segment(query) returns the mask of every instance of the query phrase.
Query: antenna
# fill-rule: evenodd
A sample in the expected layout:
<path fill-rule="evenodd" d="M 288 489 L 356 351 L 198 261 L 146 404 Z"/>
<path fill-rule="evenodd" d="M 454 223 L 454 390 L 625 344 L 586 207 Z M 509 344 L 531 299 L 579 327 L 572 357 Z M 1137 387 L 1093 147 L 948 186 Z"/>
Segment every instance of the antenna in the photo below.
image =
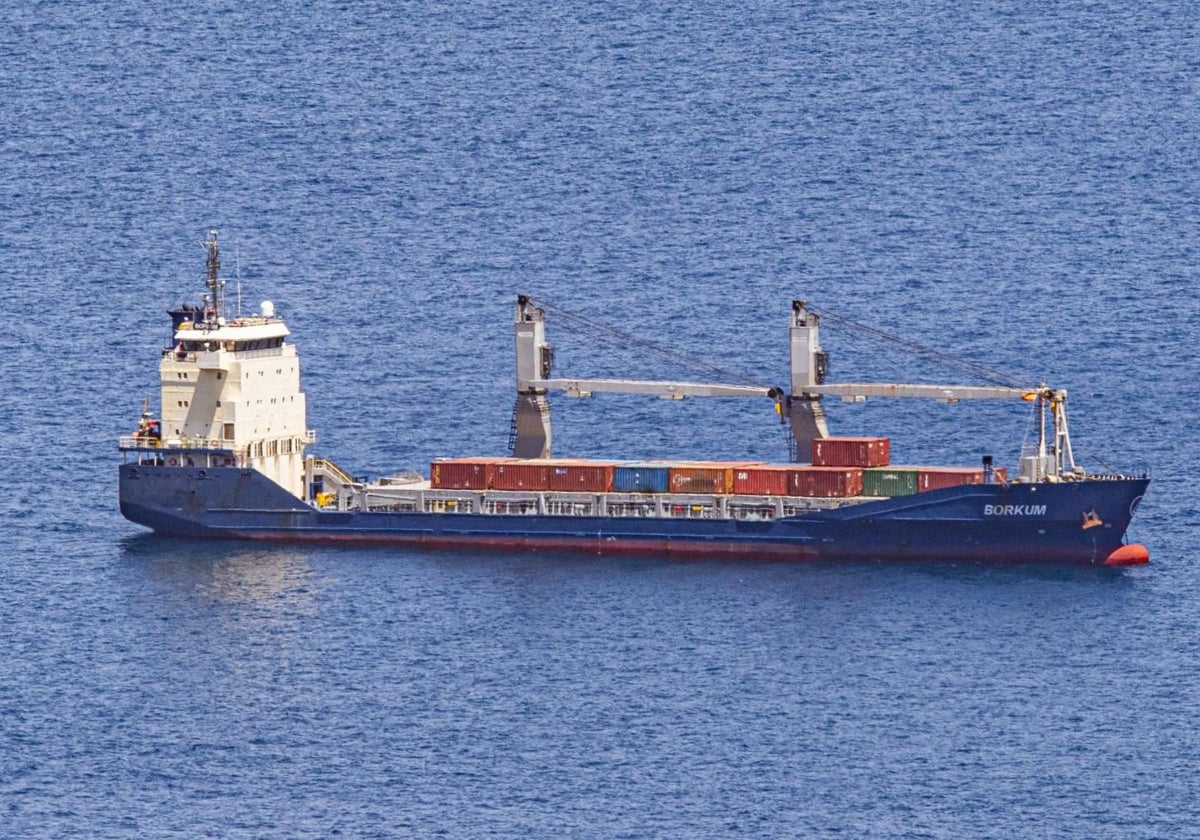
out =
<path fill-rule="evenodd" d="M 208 253 L 206 265 L 207 269 L 207 277 L 206 284 L 209 290 L 205 297 L 205 321 L 214 324 L 221 322 L 224 318 L 225 303 L 224 296 L 224 282 L 219 277 L 220 265 L 219 250 L 216 230 L 210 230 L 208 239 L 203 243 Z"/>
<path fill-rule="evenodd" d="M 236 279 L 237 301 L 237 318 L 243 316 L 242 305 L 242 291 L 240 271 L 240 247 L 238 243 L 235 243 L 235 261 Z"/>

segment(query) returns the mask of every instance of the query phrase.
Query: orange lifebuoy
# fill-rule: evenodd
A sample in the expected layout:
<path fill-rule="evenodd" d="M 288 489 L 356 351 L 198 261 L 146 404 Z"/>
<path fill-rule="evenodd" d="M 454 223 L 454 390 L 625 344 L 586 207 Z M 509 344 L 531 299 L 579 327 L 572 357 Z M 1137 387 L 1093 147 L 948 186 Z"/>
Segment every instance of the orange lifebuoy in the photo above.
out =
<path fill-rule="evenodd" d="M 219 448 L 220 444 L 220 440 L 213 439 L 209 442 L 210 444 L 210 448 Z"/>

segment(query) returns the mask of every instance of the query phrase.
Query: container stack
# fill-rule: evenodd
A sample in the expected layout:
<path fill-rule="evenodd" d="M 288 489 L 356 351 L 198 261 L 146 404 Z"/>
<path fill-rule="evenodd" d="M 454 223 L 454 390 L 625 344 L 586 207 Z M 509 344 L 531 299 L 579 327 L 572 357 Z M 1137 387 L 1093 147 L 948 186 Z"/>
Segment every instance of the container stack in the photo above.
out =
<path fill-rule="evenodd" d="M 718 461 L 644 461 L 620 462 L 579 459 L 522 459 L 499 457 L 436 459 L 430 466 L 431 488 L 450 490 L 492 490 L 546 492 L 776 496 L 832 498 L 858 496 L 895 497 L 966 484 L 982 484 L 984 477 L 983 468 L 890 466 L 890 442 L 888 438 L 840 437 L 815 440 L 812 445 L 812 466 Z M 997 481 L 1007 480 L 1004 468 L 995 469 Z"/>
<path fill-rule="evenodd" d="M 430 467 L 431 487 L 436 489 L 471 490 L 515 490 L 604 493 L 612 491 L 615 463 L 576 459 L 460 458 L 435 460 Z"/>
<path fill-rule="evenodd" d="M 890 463 L 890 439 L 885 437 L 829 437 L 813 440 L 811 454 L 812 466 L 796 470 L 792 477 L 791 494 L 815 497 L 845 497 L 864 494 L 864 469 L 885 466 Z"/>
<path fill-rule="evenodd" d="M 891 466 L 884 468 L 872 468 L 863 471 L 863 494 L 867 496 L 890 497 L 909 495 L 917 493 L 969 484 L 983 484 L 985 471 L 980 467 Z M 995 481 L 1002 482 L 1007 480 L 1006 468 L 994 468 Z"/>
<path fill-rule="evenodd" d="M 969 468 L 965 467 L 923 467 L 919 469 L 918 484 L 918 491 L 921 492 L 969 484 L 982 484 L 984 480 L 984 470 L 980 467 Z M 1007 470 L 1001 467 L 993 470 L 997 483 L 1004 483 L 1007 479 Z"/>

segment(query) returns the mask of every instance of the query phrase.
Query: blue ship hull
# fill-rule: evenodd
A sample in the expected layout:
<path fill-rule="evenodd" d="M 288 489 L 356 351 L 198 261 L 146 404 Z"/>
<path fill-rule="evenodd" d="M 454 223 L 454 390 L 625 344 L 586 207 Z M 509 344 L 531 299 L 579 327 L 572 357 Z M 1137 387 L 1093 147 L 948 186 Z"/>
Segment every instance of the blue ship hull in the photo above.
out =
<path fill-rule="evenodd" d="M 967 485 L 767 520 L 317 510 L 255 471 L 233 467 L 197 468 L 126 464 L 120 466 L 120 506 L 124 517 L 164 535 L 209 538 L 409 545 L 433 548 L 572 551 L 593 554 L 651 554 L 675 557 L 816 560 L 1031 562 L 1121 565 L 1146 561 L 1144 548 L 1123 545 L 1125 532 L 1148 484 L 1148 479 L 1102 478 L 1056 483 Z"/>

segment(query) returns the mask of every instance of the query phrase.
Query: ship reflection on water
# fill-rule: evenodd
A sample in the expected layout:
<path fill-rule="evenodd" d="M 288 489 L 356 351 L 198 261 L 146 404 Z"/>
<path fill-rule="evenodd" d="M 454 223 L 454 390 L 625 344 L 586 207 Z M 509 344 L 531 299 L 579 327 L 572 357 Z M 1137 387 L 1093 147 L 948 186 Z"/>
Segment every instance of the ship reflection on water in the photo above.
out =
<path fill-rule="evenodd" d="M 156 584 L 177 595 L 197 596 L 214 603 L 274 606 L 289 613 L 311 613 L 319 586 L 315 583 L 307 552 L 281 549 L 238 542 L 190 541 L 164 538 L 146 534 L 124 540 L 122 546 L 125 557 L 144 571 L 147 583 Z"/>

